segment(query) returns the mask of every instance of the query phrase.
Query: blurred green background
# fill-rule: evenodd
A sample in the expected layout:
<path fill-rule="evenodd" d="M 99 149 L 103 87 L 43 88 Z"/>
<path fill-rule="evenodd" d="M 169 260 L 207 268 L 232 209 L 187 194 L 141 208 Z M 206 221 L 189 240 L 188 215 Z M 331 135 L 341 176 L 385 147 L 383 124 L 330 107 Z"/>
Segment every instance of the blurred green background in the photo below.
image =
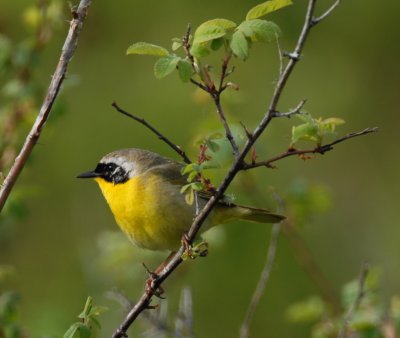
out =
<path fill-rule="evenodd" d="M 0 264 L 13 266 L 15 272 L 2 287 L 20 293 L 20 321 L 31 336 L 61 336 L 80 311 L 88 294 L 93 296 L 96 303 L 108 306 L 110 310 L 102 317 L 102 337 L 108 337 L 124 315 L 117 304 L 104 295 L 115 286 L 133 300 L 141 294 L 146 276 L 140 262 L 155 266 L 164 256 L 137 250 L 123 237 L 110 232 L 118 229 L 95 183 L 75 179 L 76 174 L 93 168 L 101 157 L 112 150 L 129 147 L 145 148 L 176 159 L 176 155 L 146 129 L 114 111 L 110 104 L 115 100 L 127 110 L 145 118 L 193 155 L 197 152 L 194 140 L 219 124 L 212 105 L 197 93 L 193 86 L 181 82 L 176 74 L 163 80 L 155 80 L 152 71 L 154 58 L 125 56 L 126 49 L 132 42 L 147 41 L 169 47 L 171 38 L 182 36 L 189 21 L 194 27 L 206 20 L 221 17 L 240 22 L 256 1 L 150 1 L 93 1 L 61 94 L 65 113 L 52 116 L 17 187 L 32 187 L 37 192 L 25 198 L 27 216 L 19 220 L 7 220 L 0 224 Z M 379 133 L 348 141 L 327 154 L 305 162 L 295 158 L 280 161 L 276 170 L 259 168 L 251 174 L 242 174 L 231 190 L 239 202 L 274 208 L 270 186 L 285 197 L 295 182 L 301 180 L 325 186 L 332 198 L 330 211 L 315 216 L 301 228 L 301 234 L 332 287 L 339 292 L 340 286 L 357 275 L 362 262 L 368 261 L 382 269 L 381 291 L 385 300 L 399 291 L 400 217 L 396 212 L 398 204 L 400 160 L 398 156 L 398 133 L 400 58 L 398 19 L 400 2 L 388 1 L 378 7 L 361 1 L 344 1 L 335 13 L 311 32 L 303 57 L 290 80 L 280 103 L 281 111 L 293 108 L 303 98 L 308 98 L 306 109 L 315 116 L 344 118 L 347 124 L 339 128 L 339 134 L 379 125 Z M 236 223 L 227 225 L 210 237 L 210 252 L 207 258 L 185 263 L 165 285 L 171 317 L 175 316 L 181 287 L 190 286 L 193 295 L 195 330 L 197 337 L 235 337 L 238 332 L 264 261 L 270 236 L 270 226 Z M 308 337 L 310 327 L 288 323 L 284 311 L 292 303 L 318 293 L 309 276 L 301 267 L 287 238 L 282 235 L 279 241 L 277 258 L 270 281 L 251 328 L 252 337 Z M 224 102 L 232 122 L 243 121 L 250 128 L 254 128 L 266 109 L 278 70 L 277 46 L 260 44 L 253 47 L 247 62 L 235 60 L 236 70 L 230 81 L 240 84 L 240 91 L 227 94 Z M 21 18 L 25 8 L 36 3 L 28 0 L 3 0 L 0 5 L 0 32 L 18 41 L 28 34 Z M 293 48 L 303 21 L 306 1 L 295 1 L 294 5 L 271 15 L 270 19 L 278 23 L 283 32 L 281 44 L 285 51 Z M 54 37 L 44 51 L 35 72 L 36 80 L 46 87 L 53 72 L 68 28 L 68 6 L 65 2 L 64 17 Z M 291 126 L 298 121 L 282 119 L 273 122 L 258 144 L 258 155 L 262 158 L 283 152 L 290 142 Z M 317 11 L 327 8 L 332 1 L 320 0 Z M 144 326 L 140 323 L 133 331 L 142 333 Z"/>

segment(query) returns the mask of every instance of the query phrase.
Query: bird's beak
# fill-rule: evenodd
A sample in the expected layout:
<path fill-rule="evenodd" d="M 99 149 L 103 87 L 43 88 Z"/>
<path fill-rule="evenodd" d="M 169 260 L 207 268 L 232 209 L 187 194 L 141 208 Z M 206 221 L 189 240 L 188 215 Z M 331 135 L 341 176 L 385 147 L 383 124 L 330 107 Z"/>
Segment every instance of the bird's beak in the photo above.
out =
<path fill-rule="evenodd" d="M 78 175 L 77 178 L 94 178 L 99 177 L 102 175 L 98 173 L 97 173 L 94 171 L 89 171 Z"/>

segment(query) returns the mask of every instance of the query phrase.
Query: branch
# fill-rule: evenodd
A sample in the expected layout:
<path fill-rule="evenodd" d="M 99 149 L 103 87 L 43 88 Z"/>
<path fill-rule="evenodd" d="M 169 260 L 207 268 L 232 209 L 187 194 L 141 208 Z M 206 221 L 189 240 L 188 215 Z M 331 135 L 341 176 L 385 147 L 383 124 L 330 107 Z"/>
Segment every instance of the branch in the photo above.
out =
<path fill-rule="evenodd" d="M 163 141 L 171 147 L 174 151 L 180 155 L 185 163 L 190 164 L 191 162 L 184 151 L 177 145 L 175 144 L 162 134 L 145 120 L 142 118 L 137 117 L 119 107 L 116 102 L 113 102 L 112 105 L 117 111 L 123 114 L 140 123 L 149 129 L 155 134 L 157 135 L 159 139 Z"/>
<path fill-rule="evenodd" d="M 290 75 L 298 59 L 291 58 L 287 64 L 275 87 L 268 110 L 251 137 L 248 139 L 244 147 L 237 157 L 218 188 L 200 212 L 195 218 L 187 234 L 188 243 L 191 244 L 195 238 L 201 226 L 217 203 L 223 195 L 239 171 L 243 169 L 244 159 L 251 149 L 253 145 L 268 125 L 273 117 L 273 112 L 275 112 L 283 90 Z M 185 249 L 182 245 L 174 256 L 170 260 L 159 274 L 157 279 L 152 284 L 152 289 L 144 292 L 139 300 L 127 315 L 121 324 L 112 336 L 114 338 L 127 336 L 127 330 L 136 319 L 140 313 L 149 307 L 153 296 L 157 289 L 163 282 L 182 262 L 182 257 Z M 316 0 L 309 0 L 305 21 L 294 51 L 295 55 L 300 55 L 302 51 L 309 32 L 312 27 L 312 18 L 315 6 Z"/>
<path fill-rule="evenodd" d="M 239 338 L 245 338 L 249 337 L 249 330 L 251 322 L 252 321 L 257 307 L 264 293 L 266 285 L 268 283 L 275 259 L 277 248 L 278 239 L 281 227 L 281 223 L 277 223 L 273 225 L 271 233 L 271 237 L 266 260 L 265 264 L 254 292 L 249 306 L 244 320 L 241 326 L 240 331 Z"/>
<path fill-rule="evenodd" d="M 300 103 L 293 109 L 289 110 L 289 111 L 284 113 L 278 112 L 279 111 L 274 112 L 274 117 L 285 117 L 289 118 L 294 115 L 301 114 L 301 110 L 305 104 L 307 100 L 305 99 L 304 99 L 300 101 Z"/>
<path fill-rule="evenodd" d="M 323 154 L 333 149 L 334 145 L 345 141 L 352 138 L 368 134 L 373 132 L 377 132 L 378 128 L 374 127 L 375 128 L 368 128 L 359 132 L 353 132 L 346 135 L 330 143 L 311 149 L 298 150 L 291 148 L 285 152 L 281 154 L 264 161 L 261 161 L 249 164 L 244 164 L 242 169 L 246 170 L 258 167 L 263 166 L 270 168 L 274 168 L 273 163 L 284 158 L 297 155 L 314 154 Z"/>
<path fill-rule="evenodd" d="M 314 26 L 315 25 L 319 23 L 319 22 L 323 20 L 333 12 L 336 8 L 337 7 L 341 4 L 341 0 L 337 0 L 329 9 L 320 16 L 316 18 L 313 18 L 312 22 Z"/>
<path fill-rule="evenodd" d="M 41 134 L 43 127 L 47 120 L 59 91 L 67 70 L 68 65 L 77 47 L 78 38 L 92 0 L 81 0 L 78 9 L 72 13 L 73 16 L 67 36 L 62 49 L 61 55 L 54 74 L 50 83 L 47 93 L 35 122 L 26 138 L 25 142 L 1 187 L 0 192 L 0 213 L 3 208 L 6 201 L 11 191 L 26 163 Z"/>
<path fill-rule="evenodd" d="M 367 264 L 363 264 L 359 277 L 359 289 L 356 297 L 353 304 L 351 306 L 346 314 L 343 319 L 343 325 L 341 330 L 339 334 L 339 338 L 345 338 L 346 336 L 347 331 L 349 322 L 351 319 L 354 313 L 358 308 L 366 292 L 365 287 L 365 283 L 369 272 L 369 268 Z"/>

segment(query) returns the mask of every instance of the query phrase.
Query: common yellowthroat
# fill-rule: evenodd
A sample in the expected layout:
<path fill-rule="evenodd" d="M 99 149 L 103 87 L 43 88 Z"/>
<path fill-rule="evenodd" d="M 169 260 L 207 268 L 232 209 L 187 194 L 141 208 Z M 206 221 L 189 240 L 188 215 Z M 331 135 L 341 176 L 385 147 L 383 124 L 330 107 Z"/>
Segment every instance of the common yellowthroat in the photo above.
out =
<path fill-rule="evenodd" d="M 180 191 L 182 186 L 188 183 L 185 176 L 180 173 L 184 165 L 146 150 L 132 148 L 115 151 L 103 157 L 94 170 L 80 174 L 77 178 L 94 178 L 98 184 L 115 218 L 116 222 L 133 243 L 140 247 L 155 250 L 176 250 L 180 243 L 183 233 L 188 230 L 195 215 L 195 205 L 190 205 L 186 203 L 184 195 Z M 268 210 L 239 205 L 220 201 L 201 228 L 201 233 L 216 225 L 236 219 L 242 219 L 262 223 L 278 223 L 286 217 L 272 213 Z M 210 195 L 205 192 L 199 194 L 199 206 L 203 207 Z"/>

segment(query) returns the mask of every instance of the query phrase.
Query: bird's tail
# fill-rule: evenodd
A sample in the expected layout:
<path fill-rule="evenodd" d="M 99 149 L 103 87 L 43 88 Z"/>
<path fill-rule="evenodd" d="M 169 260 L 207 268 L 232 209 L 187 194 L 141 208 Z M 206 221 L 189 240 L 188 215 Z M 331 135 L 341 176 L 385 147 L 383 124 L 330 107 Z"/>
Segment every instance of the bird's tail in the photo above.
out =
<path fill-rule="evenodd" d="M 268 210 L 264 209 L 245 206 L 241 205 L 237 205 L 235 209 L 238 213 L 238 218 L 254 222 L 261 223 L 278 223 L 285 219 L 286 217 L 282 215 L 278 214 L 276 214 Z"/>

